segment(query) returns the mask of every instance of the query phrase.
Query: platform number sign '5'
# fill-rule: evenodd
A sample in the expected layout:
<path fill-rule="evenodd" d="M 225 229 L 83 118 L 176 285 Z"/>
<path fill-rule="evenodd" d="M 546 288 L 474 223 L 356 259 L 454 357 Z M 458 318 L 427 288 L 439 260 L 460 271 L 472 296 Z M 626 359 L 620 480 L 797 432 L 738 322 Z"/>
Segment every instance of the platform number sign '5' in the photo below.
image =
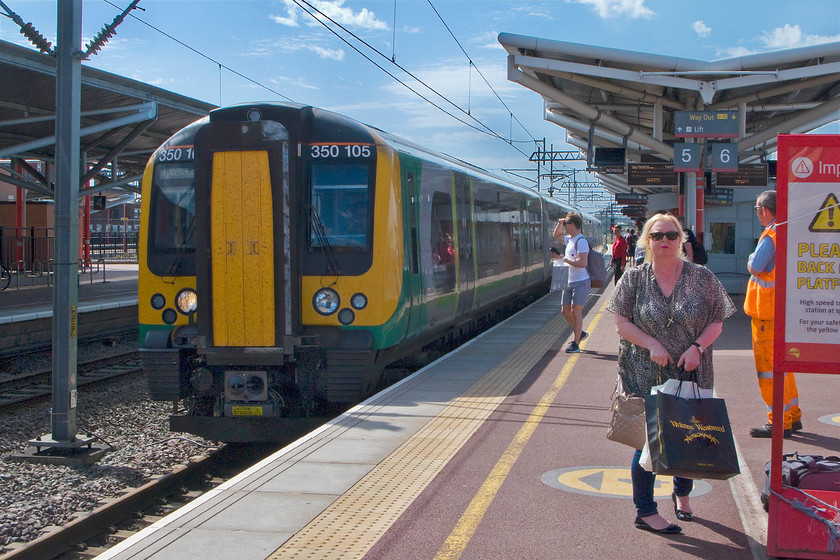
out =
<path fill-rule="evenodd" d="M 702 144 L 698 143 L 674 143 L 674 171 L 685 172 L 698 172 L 702 171 Z"/>

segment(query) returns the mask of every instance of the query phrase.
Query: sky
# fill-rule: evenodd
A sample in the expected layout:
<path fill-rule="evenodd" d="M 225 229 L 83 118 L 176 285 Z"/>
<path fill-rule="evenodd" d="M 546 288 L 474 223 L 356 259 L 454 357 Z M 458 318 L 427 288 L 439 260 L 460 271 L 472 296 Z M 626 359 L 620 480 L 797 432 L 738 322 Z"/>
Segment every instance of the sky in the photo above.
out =
<path fill-rule="evenodd" d="M 496 38 L 503 32 L 570 42 L 709 61 L 755 53 L 840 41 L 840 1 L 834 0 L 471 0 L 141 0 L 107 44 L 85 64 L 220 106 L 259 101 L 292 101 L 332 110 L 497 173 L 533 178 L 535 167 L 528 159 L 539 139 L 558 150 L 567 149 L 564 129 L 543 120 L 543 100 L 538 94 L 506 80 L 506 53 Z M 56 0 L 4 0 L 5 4 L 54 43 L 56 34 Z M 121 13 L 130 0 L 83 0 L 83 44 Z M 0 17 L 0 39 L 32 47 L 9 18 Z M 836 122 L 820 132 L 838 133 Z M 324 14 L 313 18 L 301 7 Z M 480 132 L 485 125 L 498 136 Z M 583 169 L 583 162 L 568 165 Z"/>

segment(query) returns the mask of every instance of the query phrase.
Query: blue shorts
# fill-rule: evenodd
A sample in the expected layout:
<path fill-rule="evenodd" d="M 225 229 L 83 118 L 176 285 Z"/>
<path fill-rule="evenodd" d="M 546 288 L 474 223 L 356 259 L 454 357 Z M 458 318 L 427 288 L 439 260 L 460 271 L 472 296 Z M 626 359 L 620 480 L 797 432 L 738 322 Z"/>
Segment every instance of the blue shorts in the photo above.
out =
<path fill-rule="evenodd" d="M 569 287 L 562 292 L 562 306 L 575 305 L 583 305 L 586 303 L 589 293 L 591 285 L 591 280 L 587 277 L 585 280 L 574 282 L 570 282 Z"/>

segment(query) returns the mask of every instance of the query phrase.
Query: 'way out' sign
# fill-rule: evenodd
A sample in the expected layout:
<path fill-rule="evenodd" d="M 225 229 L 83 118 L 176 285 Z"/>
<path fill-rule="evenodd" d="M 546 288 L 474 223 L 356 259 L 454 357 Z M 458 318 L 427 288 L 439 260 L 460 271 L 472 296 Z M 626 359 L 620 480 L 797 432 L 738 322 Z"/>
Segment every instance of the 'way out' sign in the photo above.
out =
<path fill-rule="evenodd" d="M 840 373 L 840 280 L 840 135 L 803 135 L 779 135 L 777 171 L 777 235 L 774 370 L 823 373 Z"/>

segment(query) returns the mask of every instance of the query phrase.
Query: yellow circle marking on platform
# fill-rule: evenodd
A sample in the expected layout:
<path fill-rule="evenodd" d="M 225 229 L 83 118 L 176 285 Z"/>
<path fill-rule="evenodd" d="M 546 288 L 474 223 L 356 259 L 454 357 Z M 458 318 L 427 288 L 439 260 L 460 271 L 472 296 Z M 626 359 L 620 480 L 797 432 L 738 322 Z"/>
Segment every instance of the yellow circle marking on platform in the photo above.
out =
<path fill-rule="evenodd" d="M 829 414 L 818 418 L 818 421 L 822 423 L 834 426 L 840 425 L 840 414 Z"/>
<path fill-rule="evenodd" d="M 626 498 L 632 498 L 632 483 L 629 468 L 615 467 L 579 467 L 554 470 L 541 475 L 541 481 L 548 485 L 562 490 L 605 497 Z M 672 476 L 658 476 L 655 483 L 654 494 L 656 498 L 665 498 L 670 496 L 673 491 Z M 695 481 L 695 488 L 692 495 L 704 494 L 712 488 L 706 481 Z"/>

